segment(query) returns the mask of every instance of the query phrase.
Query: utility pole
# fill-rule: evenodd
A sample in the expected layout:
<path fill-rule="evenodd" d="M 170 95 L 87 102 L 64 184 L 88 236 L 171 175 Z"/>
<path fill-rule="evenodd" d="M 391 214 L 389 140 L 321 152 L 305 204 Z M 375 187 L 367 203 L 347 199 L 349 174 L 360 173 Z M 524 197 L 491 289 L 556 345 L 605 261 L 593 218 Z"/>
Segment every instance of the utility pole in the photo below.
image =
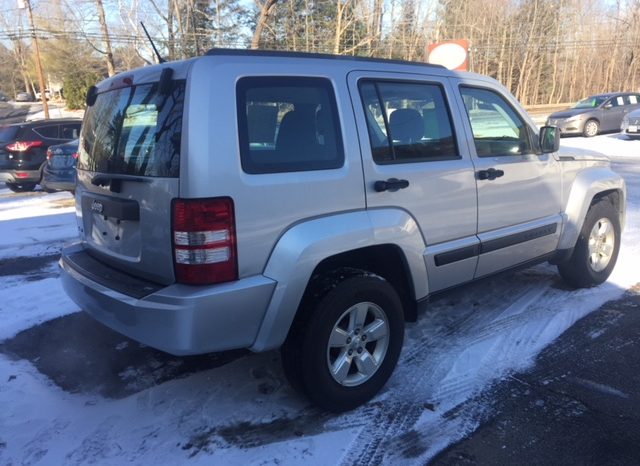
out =
<path fill-rule="evenodd" d="M 28 11 L 29 20 L 32 33 L 32 37 L 34 41 L 35 57 L 41 95 L 41 99 L 43 106 L 45 120 L 50 118 L 48 105 L 46 97 L 44 76 L 41 61 L 38 41 L 31 7 L 30 0 L 24 0 L 24 3 L 19 2 L 19 6 L 25 4 Z"/>

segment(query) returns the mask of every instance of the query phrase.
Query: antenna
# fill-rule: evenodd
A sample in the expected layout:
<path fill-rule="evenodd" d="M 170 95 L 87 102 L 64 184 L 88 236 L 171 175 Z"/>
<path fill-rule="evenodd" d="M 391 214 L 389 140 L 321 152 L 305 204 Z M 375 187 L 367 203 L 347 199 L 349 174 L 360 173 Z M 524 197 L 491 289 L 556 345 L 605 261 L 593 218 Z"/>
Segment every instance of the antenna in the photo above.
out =
<path fill-rule="evenodd" d="M 141 21 L 140 23 L 157 57 L 159 63 L 163 63 L 167 61 L 166 60 L 162 58 L 157 49 L 145 26 L 143 22 Z"/>

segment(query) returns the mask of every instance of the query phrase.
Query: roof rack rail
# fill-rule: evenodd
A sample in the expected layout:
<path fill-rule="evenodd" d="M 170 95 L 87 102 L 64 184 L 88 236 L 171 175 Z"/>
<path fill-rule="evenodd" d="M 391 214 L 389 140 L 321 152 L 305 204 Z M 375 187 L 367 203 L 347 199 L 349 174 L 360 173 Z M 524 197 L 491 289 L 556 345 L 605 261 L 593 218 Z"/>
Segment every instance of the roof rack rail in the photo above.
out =
<path fill-rule="evenodd" d="M 311 58 L 368 62 L 381 63 L 393 63 L 407 65 L 421 66 L 440 69 L 446 69 L 444 66 L 440 65 L 421 62 L 391 59 L 344 55 L 291 51 L 259 49 L 243 49 L 221 48 L 213 48 L 207 51 L 205 55 L 232 56 L 250 56 L 273 57 L 288 57 Z"/>

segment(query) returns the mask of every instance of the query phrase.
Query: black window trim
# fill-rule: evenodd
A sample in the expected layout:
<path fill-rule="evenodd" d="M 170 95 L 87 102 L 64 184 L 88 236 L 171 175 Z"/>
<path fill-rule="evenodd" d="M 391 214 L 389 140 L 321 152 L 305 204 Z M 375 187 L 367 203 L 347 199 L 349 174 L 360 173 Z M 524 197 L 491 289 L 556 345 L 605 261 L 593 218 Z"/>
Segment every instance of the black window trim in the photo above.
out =
<path fill-rule="evenodd" d="M 364 113 L 367 111 L 361 90 L 361 86 L 367 84 L 373 84 L 383 115 L 388 145 L 393 159 L 386 161 L 377 161 L 373 156 L 373 149 L 371 152 L 373 162 L 377 165 L 389 165 L 446 161 L 458 160 L 462 159 L 455 125 L 452 116 L 451 108 L 444 84 L 441 82 L 429 80 L 364 77 L 358 79 L 357 84 L 358 92 Z M 384 108 L 382 96 L 378 86 L 379 83 L 392 84 L 407 84 L 430 85 L 435 86 L 439 88 L 444 102 L 455 148 L 455 155 L 404 159 L 397 159 L 395 155 L 395 149 L 392 142 L 386 112 Z M 367 137 L 369 131 L 367 126 Z M 370 144 L 371 144 L 369 136 L 368 139 Z"/>
<path fill-rule="evenodd" d="M 326 76 L 294 75 L 246 75 L 237 79 L 235 89 L 236 96 L 237 130 L 241 166 L 244 173 L 251 175 L 260 175 L 324 171 L 341 169 L 345 166 L 346 158 L 340 113 L 338 109 L 336 91 L 332 80 Z M 252 88 L 269 86 L 280 87 L 311 87 L 316 86 L 326 90 L 334 122 L 335 139 L 338 157 L 334 163 L 321 167 L 308 167 L 304 166 L 294 167 L 280 167 L 275 164 L 271 167 L 253 167 L 250 162 L 248 128 L 248 121 L 246 111 L 246 91 Z M 261 84 L 258 87 L 255 83 Z"/>
<path fill-rule="evenodd" d="M 477 158 L 483 158 L 534 155 L 544 155 L 539 147 L 538 136 L 538 132 L 535 131 L 522 115 L 501 92 L 492 87 L 465 83 L 459 83 L 458 88 L 459 94 L 469 123 L 469 127 L 471 130 L 471 136 L 474 141 L 474 148 Z M 491 92 L 501 97 L 506 104 L 521 120 L 521 121 L 527 130 L 526 132 L 531 152 L 529 152 L 522 154 L 501 154 L 479 155 L 475 146 L 475 139 L 468 110 L 463 98 L 462 88 L 480 89 Z"/>

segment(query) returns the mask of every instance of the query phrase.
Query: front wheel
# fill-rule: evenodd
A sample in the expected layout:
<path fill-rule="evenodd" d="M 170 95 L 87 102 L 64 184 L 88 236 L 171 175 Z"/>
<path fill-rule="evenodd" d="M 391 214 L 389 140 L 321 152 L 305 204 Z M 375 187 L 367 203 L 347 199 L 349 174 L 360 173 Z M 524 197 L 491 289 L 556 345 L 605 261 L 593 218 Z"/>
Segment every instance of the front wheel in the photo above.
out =
<path fill-rule="evenodd" d="M 597 135 L 599 131 L 599 123 L 595 120 L 591 119 L 586 122 L 583 129 L 583 133 L 584 137 L 592 137 Z"/>
<path fill-rule="evenodd" d="M 587 213 L 584 223 L 573 252 L 568 261 L 558 266 L 560 274 L 567 283 L 577 288 L 594 286 L 603 283 L 609 277 L 616 263 L 620 245 L 620 224 L 618 211 L 606 198 L 592 205 Z"/>
<path fill-rule="evenodd" d="M 282 349 L 282 357 L 286 375 L 294 386 L 298 388 L 315 404 L 330 411 L 340 412 L 352 409 L 368 401 L 382 388 L 394 370 L 402 348 L 404 333 L 404 321 L 402 304 L 394 288 L 382 277 L 362 272 L 344 279 L 298 312 L 309 313 L 305 323 L 293 327 Z"/>

